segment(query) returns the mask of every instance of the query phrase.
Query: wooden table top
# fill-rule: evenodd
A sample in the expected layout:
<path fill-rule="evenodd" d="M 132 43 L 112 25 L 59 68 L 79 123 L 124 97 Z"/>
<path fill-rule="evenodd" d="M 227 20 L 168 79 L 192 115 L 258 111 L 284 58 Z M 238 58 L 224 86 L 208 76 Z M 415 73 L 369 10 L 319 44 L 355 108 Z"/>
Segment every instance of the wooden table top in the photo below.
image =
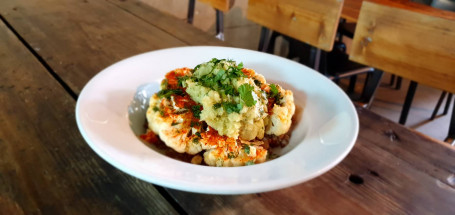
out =
<path fill-rule="evenodd" d="M 114 168 L 94 153 L 86 143 L 77 129 L 74 110 L 78 95 L 86 82 L 104 68 L 124 58 L 147 51 L 179 46 L 198 45 L 227 45 L 183 22 L 135 1 L 125 0 L 13 0 L 0 2 L 0 105 L 0 214 L 216 214 L 442 214 L 455 214 L 455 151 L 449 146 L 419 134 L 364 109 L 357 109 L 360 120 L 360 132 L 354 148 L 342 162 L 330 171 L 308 182 L 285 189 L 264 193 L 228 196 L 196 194 L 169 189 L 141 181 Z"/>

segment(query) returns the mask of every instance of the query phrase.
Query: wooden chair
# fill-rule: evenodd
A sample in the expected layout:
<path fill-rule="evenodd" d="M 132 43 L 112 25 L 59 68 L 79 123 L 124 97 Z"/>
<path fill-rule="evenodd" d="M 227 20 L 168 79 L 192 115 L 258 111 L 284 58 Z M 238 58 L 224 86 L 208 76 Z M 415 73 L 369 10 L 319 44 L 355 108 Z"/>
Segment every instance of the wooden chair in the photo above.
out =
<path fill-rule="evenodd" d="M 444 90 L 451 93 L 455 93 L 455 14 L 443 13 L 439 10 L 427 6 L 409 7 L 411 5 L 391 4 L 387 6 L 365 1 L 362 6 L 354 38 L 350 55 L 351 60 L 380 69 L 411 80 L 399 122 L 404 125 L 407 114 L 405 110 L 409 110 L 418 83 Z M 454 113 L 452 117 L 447 141 L 452 141 L 455 136 Z"/>
<path fill-rule="evenodd" d="M 216 37 L 219 39 L 224 41 L 224 12 L 228 12 L 232 7 L 234 2 L 234 0 L 198 0 L 201 2 L 209 4 L 214 8 L 215 8 L 216 14 Z M 195 0 L 189 0 L 189 3 L 187 17 L 187 22 L 191 24 L 193 23 L 194 14 L 195 8 Z"/>
<path fill-rule="evenodd" d="M 345 53 L 338 55 L 337 63 L 329 62 L 325 65 L 326 59 L 331 56 L 326 54 L 333 49 L 341 12 L 343 5 L 343 1 L 337 0 L 248 0 L 247 18 L 252 21 L 262 25 L 261 36 L 258 50 L 270 52 L 270 46 L 274 46 L 273 42 L 278 33 L 305 43 L 317 48 L 310 56 L 304 56 L 310 59 L 310 64 L 300 61 L 300 62 L 310 66 L 325 74 L 330 78 L 336 81 L 341 78 L 353 77 L 357 74 L 364 73 L 370 73 L 367 79 L 366 86 L 374 86 L 362 91 L 360 98 L 356 100 L 361 102 L 363 106 L 368 106 L 383 73 L 365 66 L 352 63 L 348 63 L 348 58 Z M 352 80 L 349 88 L 352 88 L 355 79 L 350 79 Z M 295 42 L 294 46 L 300 45 Z"/>

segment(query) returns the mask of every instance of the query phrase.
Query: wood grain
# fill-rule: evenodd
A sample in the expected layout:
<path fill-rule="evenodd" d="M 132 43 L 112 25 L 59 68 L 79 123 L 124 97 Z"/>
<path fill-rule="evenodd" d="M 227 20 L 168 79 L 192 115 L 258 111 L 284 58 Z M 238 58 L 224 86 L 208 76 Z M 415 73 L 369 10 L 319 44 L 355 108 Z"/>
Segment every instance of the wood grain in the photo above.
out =
<path fill-rule="evenodd" d="M 184 42 L 190 45 L 202 45 L 225 46 L 233 46 L 217 39 L 213 36 L 206 33 L 199 29 L 195 28 L 189 24 L 181 20 L 171 16 L 165 16 L 160 12 L 156 9 L 145 4 L 138 0 L 109 0 L 107 1 L 116 5 L 126 11 L 144 20 L 150 24 L 166 32 Z"/>
<path fill-rule="evenodd" d="M 430 7 L 419 3 L 413 2 L 409 0 L 344 0 L 344 5 L 342 10 L 341 17 L 345 19 L 349 22 L 357 22 L 362 4 L 365 1 L 372 2 L 384 5 L 396 7 L 405 9 L 421 13 L 432 14 L 439 17 L 449 19 L 455 19 L 455 13 Z"/>
<path fill-rule="evenodd" d="M 451 20 L 394 7 L 385 6 L 369 2 L 364 2 L 361 11 L 352 45 L 350 56 L 351 60 L 389 72 L 417 82 L 426 85 L 454 93 L 455 91 L 455 20 Z"/>
<path fill-rule="evenodd" d="M 12 32 L 8 30 L 4 24 L 0 22 L 0 121 L 1 125 L 0 134 L 0 214 L 177 214 L 174 209 L 151 184 L 140 181 L 123 173 L 109 165 L 95 154 L 81 137 L 76 126 L 74 113 L 75 101 L 21 43 Z"/>
<path fill-rule="evenodd" d="M 249 0 L 248 4 L 247 17 L 250 20 L 268 28 L 327 51 L 332 49 L 342 7 L 344 1 L 338 0 L 321 0 L 317 1 L 309 0 Z"/>
<path fill-rule="evenodd" d="M 257 194 L 229 196 L 195 194 L 177 191 L 170 192 L 186 211 L 193 214 L 205 213 L 216 214 L 453 214 L 455 210 L 454 198 L 455 194 L 455 185 L 447 180 L 455 174 L 455 151 L 444 143 L 437 143 L 402 126 L 383 118 L 364 109 L 359 108 L 360 128 L 359 136 L 355 146 L 348 156 L 338 165 L 327 173 L 306 183 L 282 190 Z M 350 181 L 350 177 L 361 178 L 364 182 L 357 184 Z"/>
<path fill-rule="evenodd" d="M 204 3 L 209 4 L 216 9 L 220 10 L 224 12 L 228 12 L 232 7 L 234 3 L 234 0 L 197 0 Z"/>
<path fill-rule="evenodd" d="M 158 26 L 172 24 L 175 20 L 168 15 L 160 13 L 153 9 L 149 13 L 157 13 L 154 17 L 160 16 L 163 23 L 156 27 L 146 18 L 133 14 L 129 11 L 109 2 L 96 0 L 69 0 L 64 2 L 57 0 L 17 0 L 15 1 L 0 1 L 0 13 L 70 87 L 77 95 L 89 79 L 106 67 L 122 59 L 141 53 L 158 49 L 190 45 L 202 45 L 205 37 L 209 37 L 201 33 L 194 33 L 193 27 L 189 25 L 178 25 L 179 29 L 174 30 L 179 37 L 174 36 Z M 148 18 L 153 18 L 151 14 Z M 168 18 L 170 22 L 165 22 Z"/>

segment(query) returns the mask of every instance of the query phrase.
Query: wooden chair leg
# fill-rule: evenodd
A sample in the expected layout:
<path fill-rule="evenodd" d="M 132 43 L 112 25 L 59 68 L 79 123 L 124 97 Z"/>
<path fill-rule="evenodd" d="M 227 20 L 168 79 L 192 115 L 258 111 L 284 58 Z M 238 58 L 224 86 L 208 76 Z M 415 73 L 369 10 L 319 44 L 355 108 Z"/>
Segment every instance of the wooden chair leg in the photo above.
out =
<path fill-rule="evenodd" d="M 260 39 L 258 49 L 258 51 L 264 52 L 269 48 L 267 47 L 270 39 L 269 37 L 270 31 L 268 28 L 264 27 L 262 27 L 261 30 Z"/>
<path fill-rule="evenodd" d="M 452 109 L 452 113 L 450 122 L 449 126 L 449 130 L 447 138 L 445 139 L 445 143 L 446 142 L 450 143 L 453 147 L 455 144 L 455 101 L 454 101 Z"/>
<path fill-rule="evenodd" d="M 398 90 L 401 88 L 402 82 L 402 77 L 400 77 L 398 76 L 396 81 L 396 85 L 395 89 Z"/>
<path fill-rule="evenodd" d="M 224 17 L 223 12 L 217 9 L 216 10 L 216 38 L 217 38 L 223 41 L 225 40 L 224 35 Z"/>
<path fill-rule="evenodd" d="M 441 94 L 440 98 L 439 98 L 437 103 L 432 114 L 430 118 L 430 120 L 433 120 L 436 116 L 443 101 L 447 93 L 446 91 L 443 91 Z"/>
<path fill-rule="evenodd" d="M 406 122 L 413 99 L 414 96 L 417 88 L 417 83 L 413 81 L 411 81 L 409 87 L 405 100 L 400 117 L 399 122 L 400 124 L 404 125 Z"/>
<path fill-rule="evenodd" d="M 393 86 L 396 78 L 396 75 L 392 74 L 390 78 L 390 82 L 389 85 L 392 86 Z"/>
<path fill-rule="evenodd" d="M 361 95 L 361 99 L 360 99 L 363 104 L 362 106 L 366 108 L 369 108 L 373 100 L 375 94 L 378 88 L 381 81 L 383 75 L 383 71 L 376 69 L 375 68 L 372 72 L 368 73 L 368 77 L 366 81 Z"/>
<path fill-rule="evenodd" d="M 357 79 L 357 75 L 353 75 L 355 76 L 351 76 L 350 79 L 349 84 L 347 89 L 347 93 L 350 94 L 352 94 L 354 92 Z"/>
<path fill-rule="evenodd" d="M 188 10 L 187 15 L 187 23 L 192 24 L 193 22 L 194 17 L 195 5 L 195 0 L 189 0 Z"/>
<path fill-rule="evenodd" d="M 446 101 L 445 107 L 443 113 L 443 115 L 446 115 L 448 112 L 449 106 L 450 108 L 450 102 L 451 104 L 453 94 L 451 92 L 450 94 L 449 92 L 448 97 Z"/>

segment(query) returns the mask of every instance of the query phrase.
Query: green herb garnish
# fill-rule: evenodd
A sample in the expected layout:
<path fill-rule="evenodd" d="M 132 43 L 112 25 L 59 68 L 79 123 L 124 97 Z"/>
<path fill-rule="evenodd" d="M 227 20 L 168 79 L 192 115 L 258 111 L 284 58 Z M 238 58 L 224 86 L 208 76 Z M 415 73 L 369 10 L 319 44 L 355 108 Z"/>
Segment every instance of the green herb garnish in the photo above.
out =
<path fill-rule="evenodd" d="M 192 106 L 191 109 L 193 113 L 194 117 L 199 119 L 200 117 L 201 110 L 201 106 L 199 105 L 194 105 L 196 106 Z"/>
<path fill-rule="evenodd" d="M 201 132 L 197 132 L 194 134 L 200 138 L 202 138 L 202 137 L 200 133 Z"/>
<path fill-rule="evenodd" d="M 251 160 L 245 163 L 246 166 L 253 165 L 255 164 L 254 161 Z"/>
<path fill-rule="evenodd" d="M 223 102 L 222 105 L 225 111 L 229 114 L 234 112 L 238 113 L 242 110 L 243 106 L 242 104 L 239 104 L 231 102 L 232 103 L 228 102 Z"/>
<path fill-rule="evenodd" d="M 222 103 L 217 103 L 213 105 L 214 110 L 215 109 L 219 109 L 218 108 L 222 107 Z"/>
<path fill-rule="evenodd" d="M 154 105 L 153 110 L 155 112 L 159 111 L 159 109 L 156 105 L 155 107 Z"/>
<path fill-rule="evenodd" d="M 240 96 L 241 99 L 246 106 L 250 107 L 256 104 L 256 102 L 254 99 L 252 94 L 253 92 L 254 87 L 248 84 L 242 84 L 238 89 Z"/>
<path fill-rule="evenodd" d="M 250 146 L 246 144 L 244 146 L 243 144 L 243 149 L 246 154 L 250 154 Z"/>
<path fill-rule="evenodd" d="M 228 154 L 228 158 L 231 159 L 237 157 L 237 155 L 233 152 L 229 152 Z"/>
<path fill-rule="evenodd" d="M 178 95 L 183 96 L 184 94 L 184 92 L 180 89 L 164 89 L 162 90 L 161 90 L 157 93 L 158 97 L 162 98 L 164 97 L 169 99 L 171 95 Z"/>
<path fill-rule="evenodd" d="M 192 121 L 191 120 L 190 127 L 195 127 L 200 125 L 200 122 Z"/>
<path fill-rule="evenodd" d="M 278 90 L 277 86 L 275 84 L 271 84 L 269 85 L 270 87 L 270 93 L 269 91 L 268 95 L 270 98 L 274 98 L 275 100 L 275 104 L 276 102 L 279 106 L 280 105 L 282 97 Z"/>

